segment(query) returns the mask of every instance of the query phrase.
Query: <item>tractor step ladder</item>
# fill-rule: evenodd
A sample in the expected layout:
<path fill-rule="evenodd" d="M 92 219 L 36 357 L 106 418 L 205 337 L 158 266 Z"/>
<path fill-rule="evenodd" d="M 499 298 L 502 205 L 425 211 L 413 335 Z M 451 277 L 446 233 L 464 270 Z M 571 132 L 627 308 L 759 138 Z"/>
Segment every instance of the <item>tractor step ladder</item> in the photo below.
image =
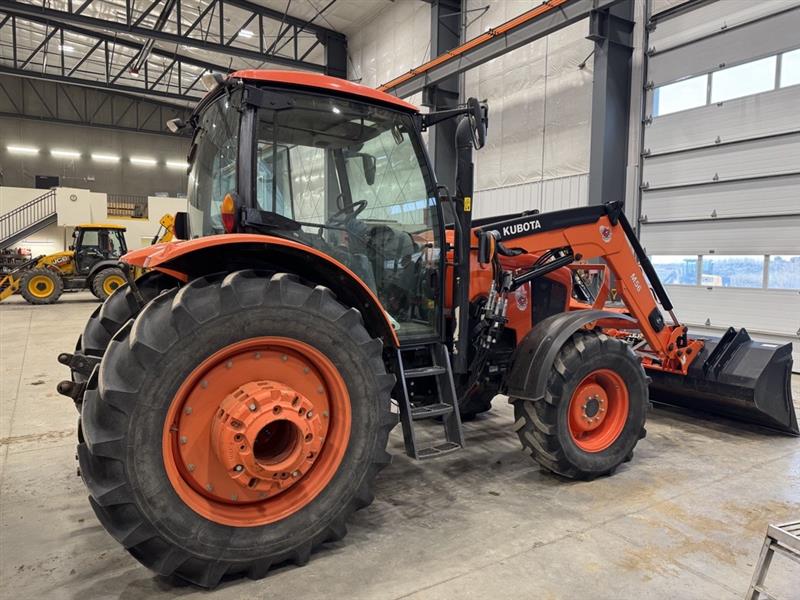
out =
<path fill-rule="evenodd" d="M 773 600 L 778 600 L 765 590 L 764 583 L 775 551 L 800 564 L 800 520 L 778 525 L 769 525 L 751 583 L 745 600 L 757 600 L 761 598 L 767 598 Z"/>
<path fill-rule="evenodd" d="M 397 352 L 397 359 L 399 367 L 398 400 L 405 445 L 406 454 L 414 459 L 421 460 L 433 458 L 454 452 L 462 448 L 464 443 L 457 396 L 447 348 L 440 341 L 400 348 Z M 415 421 L 441 417 L 444 430 L 444 441 L 428 447 L 419 448 L 415 428 Z M 417 405 L 412 401 L 414 381 L 421 378 L 435 378 L 438 402 L 425 405 Z M 430 365 L 408 369 L 404 367 L 403 352 L 426 350 L 431 361 Z"/>

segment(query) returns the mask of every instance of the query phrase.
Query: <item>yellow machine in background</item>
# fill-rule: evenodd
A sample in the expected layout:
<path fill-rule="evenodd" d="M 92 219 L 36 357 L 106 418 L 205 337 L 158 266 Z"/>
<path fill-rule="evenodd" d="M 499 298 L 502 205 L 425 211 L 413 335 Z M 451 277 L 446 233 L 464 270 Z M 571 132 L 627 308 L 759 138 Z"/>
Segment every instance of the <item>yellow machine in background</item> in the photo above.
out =
<path fill-rule="evenodd" d="M 50 304 L 56 302 L 64 290 L 90 290 L 100 301 L 104 300 L 126 281 L 125 274 L 118 266 L 119 258 L 128 251 L 123 233 L 127 230 L 124 226 L 109 224 L 84 224 L 76 227 L 73 233 L 73 243 L 68 250 L 48 255 L 41 255 L 21 264 L 16 265 L 6 273 L 0 274 L 0 302 L 18 291 L 30 304 Z M 164 214 L 159 221 L 159 229 L 150 244 L 169 242 L 174 238 L 174 214 Z M 137 278 L 141 273 L 135 272 Z"/>
<path fill-rule="evenodd" d="M 73 233 L 73 242 L 69 250 L 36 257 L 2 276 L 0 280 L 0 302 L 18 291 L 30 304 L 50 304 L 56 302 L 65 289 L 89 289 L 99 300 L 104 300 L 126 281 L 124 273 L 118 266 L 119 258 L 127 252 L 123 226 L 106 224 L 83 224 L 76 227 Z"/>
<path fill-rule="evenodd" d="M 175 216 L 168 213 L 162 216 L 159 221 L 160 227 L 151 241 L 151 245 L 172 241 L 174 238 L 174 234 Z"/>

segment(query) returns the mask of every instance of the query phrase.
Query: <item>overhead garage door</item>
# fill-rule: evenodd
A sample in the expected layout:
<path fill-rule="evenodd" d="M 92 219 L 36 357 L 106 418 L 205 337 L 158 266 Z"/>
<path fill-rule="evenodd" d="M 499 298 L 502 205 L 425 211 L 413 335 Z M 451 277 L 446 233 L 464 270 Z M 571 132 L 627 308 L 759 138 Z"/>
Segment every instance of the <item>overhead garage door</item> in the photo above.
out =
<path fill-rule="evenodd" d="M 730 325 L 746 328 L 755 337 L 771 342 L 793 342 L 795 370 L 800 370 L 800 35 L 800 0 L 721 0 L 693 2 L 653 15 L 648 38 L 646 121 L 644 130 L 640 210 L 640 237 L 671 295 L 680 319 L 698 329 L 718 332 Z"/>

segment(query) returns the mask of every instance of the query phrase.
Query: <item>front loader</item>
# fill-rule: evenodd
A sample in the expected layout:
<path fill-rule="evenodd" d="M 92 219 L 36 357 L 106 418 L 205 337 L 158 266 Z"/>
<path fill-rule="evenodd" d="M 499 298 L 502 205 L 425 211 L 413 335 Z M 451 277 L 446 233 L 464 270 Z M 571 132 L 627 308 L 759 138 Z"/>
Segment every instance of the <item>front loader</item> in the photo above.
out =
<path fill-rule="evenodd" d="M 210 588 L 230 576 L 263 577 L 271 567 L 290 562 L 303 565 L 317 545 L 343 537 L 350 513 L 371 503 L 375 476 L 390 460 L 385 448 L 390 430 L 401 421 L 407 455 L 422 461 L 456 452 L 465 445 L 461 422 L 489 409 L 497 392 L 509 395 L 521 444 L 543 468 L 566 477 L 587 480 L 609 474 L 630 458 L 644 433 L 649 392 L 664 401 L 713 410 L 797 435 L 797 424 L 789 391 L 791 352 L 751 341 L 742 329 L 718 339 L 693 337 L 675 316 L 672 305 L 617 202 L 550 213 L 527 213 L 472 220 L 472 150 L 484 144 L 488 108 L 473 99 L 457 109 L 425 115 L 403 100 L 359 85 L 311 73 L 242 70 L 218 82 L 193 112 L 187 213 L 175 218 L 176 241 L 131 252 L 121 259 L 130 277 L 90 319 L 75 351 L 58 357 L 73 373 L 59 388 L 80 410 L 78 457 L 91 504 L 102 524 L 135 558 L 157 572 Z M 448 118 L 457 118 L 458 177 L 454 195 L 437 183 L 420 134 Z M 442 429 L 439 440 L 422 446 L 419 427 Z M 622 303 L 607 303 L 612 274 Z M 135 267 L 149 270 L 134 280 Z"/>

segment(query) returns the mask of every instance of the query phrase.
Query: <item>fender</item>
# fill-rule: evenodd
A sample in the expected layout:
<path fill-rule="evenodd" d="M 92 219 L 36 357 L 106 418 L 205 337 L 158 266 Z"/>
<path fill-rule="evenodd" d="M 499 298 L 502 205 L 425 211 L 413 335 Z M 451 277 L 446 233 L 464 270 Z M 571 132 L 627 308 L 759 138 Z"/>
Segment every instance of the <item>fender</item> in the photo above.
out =
<path fill-rule="evenodd" d="M 558 353 L 574 332 L 589 323 L 603 319 L 613 319 L 617 322 L 622 321 L 631 321 L 635 325 L 636 321 L 633 317 L 615 312 L 600 310 L 582 310 L 559 313 L 542 320 L 524 337 L 515 350 L 512 366 L 506 379 L 506 395 L 533 401 L 544 398 L 548 376 Z"/>
<path fill-rule="evenodd" d="M 161 271 L 184 280 L 190 280 L 215 273 L 247 269 L 260 269 L 293 273 L 306 280 L 330 288 L 344 304 L 358 309 L 362 313 L 366 328 L 372 336 L 382 338 L 385 342 L 399 346 L 399 340 L 381 303 L 375 294 L 359 277 L 343 264 L 332 257 L 316 249 L 292 240 L 261 234 L 220 234 L 184 241 L 156 244 L 127 253 L 120 260 L 126 264 Z"/>
<path fill-rule="evenodd" d="M 91 281 L 97 274 L 97 273 L 103 269 L 111 267 L 118 267 L 119 260 L 115 259 L 107 259 L 96 262 L 92 267 L 87 275 L 87 281 Z"/>

